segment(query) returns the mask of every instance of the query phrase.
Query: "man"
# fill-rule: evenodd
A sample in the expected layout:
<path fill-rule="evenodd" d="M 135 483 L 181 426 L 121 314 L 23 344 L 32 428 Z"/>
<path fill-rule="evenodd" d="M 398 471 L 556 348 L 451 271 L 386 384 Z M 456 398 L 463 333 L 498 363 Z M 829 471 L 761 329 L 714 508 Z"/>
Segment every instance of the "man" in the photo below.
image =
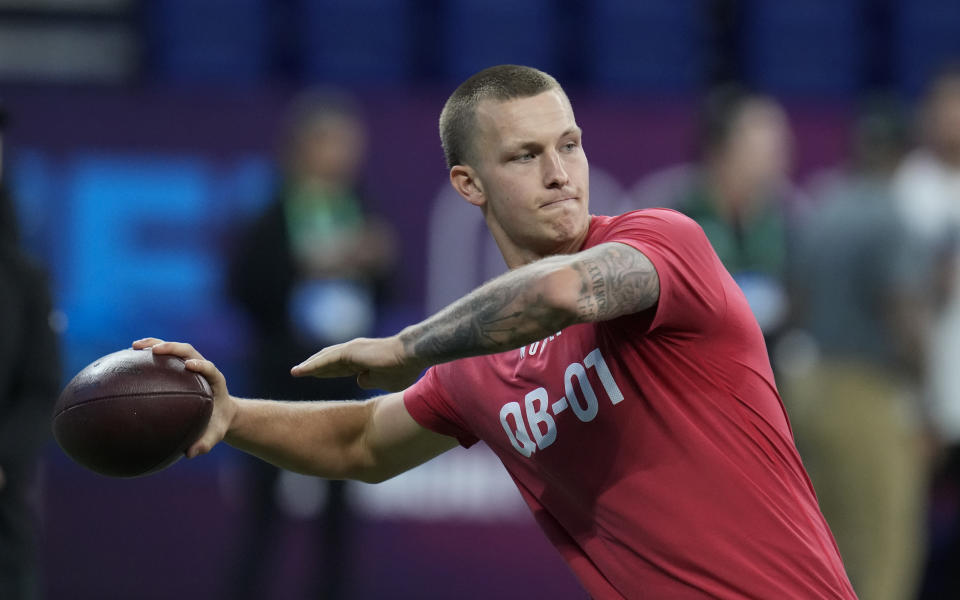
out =
<path fill-rule="evenodd" d="M 591 595 L 597 598 L 853 598 L 840 558 L 797 455 L 771 373 L 760 332 L 743 297 L 692 220 L 668 210 L 639 211 L 616 219 L 588 215 L 588 165 L 570 103 L 557 82 L 547 74 L 526 67 L 496 66 L 478 73 L 456 89 L 441 114 L 441 135 L 454 189 L 481 210 L 510 270 L 430 318 L 386 339 L 358 339 L 322 350 L 291 370 L 295 376 L 356 376 L 360 385 L 400 391 L 359 403 L 279 403 L 230 397 L 222 374 L 190 346 L 147 338 L 133 346 L 178 355 L 212 382 L 217 400 L 210 427 L 187 455 L 205 453 L 221 439 L 283 467 L 325 477 L 383 481 L 456 446 L 483 439 L 501 458 L 538 522 Z"/>
<path fill-rule="evenodd" d="M 0 184 L 0 469 L 0 599 L 23 600 L 40 597 L 40 583 L 37 560 L 36 531 L 38 525 L 35 478 L 41 449 L 49 436 L 49 417 L 60 386 L 57 337 L 50 325 L 52 302 L 46 274 L 21 248 L 13 199 Z M 0 106 L 0 151 L 6 115 Z"/>
<path fill-rule="evenodd" d="M 907 147 L 907 132 L 895 103 L 883 98 L 868 102 L 854 124 L 850 163 L 823 178 L 814 191 L 815 207 L 799 225 L 791 268 L 795 324 L 805 332 L 816 360 L 784 361 L 781 385 L 801 453 L 855 589 L 864 599 L 893 600 L 916 597 L 924 552 L 926 512 L 928 500 L 928 459 L 920 425 L 924 419 L 919 393 L 930 301 L 928 261 L 906 231 L 893 194 L 892 181 Z"/>
<path fill-rule="evenodd" d="M 280 167 L 284 174 L 271 203 L 250 227 L 230 265 L 230 291 L 251 319 L 258 352 L 248 365 L 254 394 L 291 400 L 359 398 L 363 395 L 353 378 L 329 379 L 321 383 L 289 377 L 288 366 L 317 348 L 371 333 L 378 300 L 394 255 L 391 232 L 370 213 L 361 189 L 360 170 L 365 154 L 365 122 L 351 97 L 334 89 L 299 94 L 290 107 Z M 245 463 L 249 484 L 246 493 L 251 519 L 229 578 L 234 600 L 257 597 L 257 582 L 263 570 L 263 548 L 269 546 L 278 509 L 275 490 L 280 470 L 251 456 Z M 345 481 L 329 481 L 322 513 L 315 522 L 324 563 L 310 569 L 312 585 L 319 596 L 331 600 L 348 596 L 352 514 Z"/>
<path fill-rule="evenodd" d="M 792 137 L 785 111 L 775 100 L 739 89 L 724 87 L 713 92 L 705 103 L 702 119 L 703 161 L 689 187 L 669 204 L 693 219 L 701 226 L 724 265 L 744 292 L 768 342 L 773 342 L 785 323 L 788 307 L 785 285 L 788 229 L 788 214 L 796 200 L 789 178 Z"/>
<path fill-rule="evenodd" d="M 938 523 L 960 523 L 960 509 L 954 499 L 960 483 L 960 372 L 957 366 L 960 355 L 960 220 L 960 65 L 952 64 L 943 68 L 929 84 L 920 106 L 920 146 L 907 155 L 894 177 L 894 191 L 900 217 L 910 233 L 926 248 L 932 276 L 934 309 L 923 355 L 925 359 L 925 381 L 931 430 L 941 450 L 934 465 L 933 503 L 937 508 L 937 543 L 931 545 L 927 566 L 924 597 L 957 597 L 960 593 L 960 574 L 956 568 L 960 555 L 960 533 L 955 525 L 942 526 Z"/>
<path fill-rule="evenodd" d="M 646 176 L 639 184 L 625 209 L 644 207 L 671 207 L 694 219 L 702 228 L 717 254 L 746 296 L 769 345 L 773 347 L 787 322 L 790 309 L 786 287 L 787 264 L 791 223 L 803 200 L 789 179 L 792 157 L 793 137 L 785 111 L 774 99 L 727 83 L 707 94 L 700 111 L 698 151 L 701 156 L 698 162 L 671 166 Z"/>

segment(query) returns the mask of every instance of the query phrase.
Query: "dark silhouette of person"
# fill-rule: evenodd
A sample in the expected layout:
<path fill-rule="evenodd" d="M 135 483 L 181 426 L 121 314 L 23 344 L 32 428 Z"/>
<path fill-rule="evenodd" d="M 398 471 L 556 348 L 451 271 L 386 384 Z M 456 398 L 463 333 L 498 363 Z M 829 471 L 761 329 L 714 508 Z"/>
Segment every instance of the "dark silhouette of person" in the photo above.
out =
<path fill-rule="evenodd" d="M 359 335 L 371 334 L 393 254 L 392 234 L 386 226 L 371 216 L 357 180 L 365 152 L 365 127 L 358 108 L 346 93 L 327 90 L 306 93 L 294 100 L 285 133 L 281 160 L 282 178 L 274 200 L 243 237 L 230 276 L 232 294 L 249 315 L 254 326 L 257 351 L 250 368 L 255 394 L 292 400 L 335 400 L 363 396 L 354 379 L 308 380 L 292 378 L 288 370 L 304 356 Z M 276 514 L 275 491 L 279 470 L 264 461 L 246 460 L 251 481 L 252 526 L 241 548 L 233 583 L 233 598 L 254 597 L 263 550 L 270 538 L 271 522 Z M 343 598 L 348 579 L 350 513 L 345 482 L 329 481 L 325 508 L 319 523 L 323 565 L 315 570 L 313 585 L 322 598 Z"/>
<path fill-rule="evenodd" d="M 50 434 L 50 414 L 60 386 L 60 369 L 57 337 L 51 326 L 52 301 L 45 271 L 22 250 L 12 197 L 3 184 L 0 169 L 0 598 L 7 600 L 23 600 L 36 598 L 40 595 L 36 540 L 36 498 L 34 482 L 40 450 Z M 0 106 L 0 150 L 6 117 Z"/>

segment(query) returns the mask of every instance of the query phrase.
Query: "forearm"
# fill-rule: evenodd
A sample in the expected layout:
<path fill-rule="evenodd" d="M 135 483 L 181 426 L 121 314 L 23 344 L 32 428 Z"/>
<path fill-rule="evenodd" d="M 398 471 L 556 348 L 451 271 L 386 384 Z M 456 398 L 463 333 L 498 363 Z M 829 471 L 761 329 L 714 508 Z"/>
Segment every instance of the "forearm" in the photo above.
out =
<path fill-rule="evenodd" d="M 576 254 L 550 257 L 514 270 L 487 283 L 428 319 L 401 332 L 399 336 L 407 355 L 430 365 L 468 356 L 506 351 L 544 338 L 572 324 L 608 320 L 650 308 L 659 299 L 659 279 L 653 264 L 639 251 L 620 243 L 606 243 Z"/>
<path fill-rule="evenodd" d="M 565 257 L 552 257 L 509 272 L 485 284 L 426 320 L 403 330 L 399 335 L 407 354 L 430 364 L 444 362 L 464 357 L 505 351 L 549 336 L 574 322 L 576 315 L 569 307 L 557 301 L 558 271 L 564 268 Z"/>
<path fill-rule="evenodd" d="M 372 464 L 363 444 L 364 435 L 373 407 L 373 401 L 313 402 L 286 402 L 263 400 L 236 399 L 237 411 L 224 440 L 230 445 L 259 457 L 279 467 L 296 472 L 333 479 L 367 479 Z"/>
<path fill-rule="evenodd" d="M 361 338 L 325 348 L 290 370 L 296 376 L 339 377 L 354 376 L 362 387 L 399 391 L 413 384 L 425 367 L 461 358 L 507 351 L 550 336 L 572 324 L 609 320 L 651 308 L 659 299 L 659 279 L 653 264 L 639 251 L 627 245 L 610 242 L 576 254 L 555 256 L 526 265 L 493 280 L 424 321 L 387 338 Z"/>

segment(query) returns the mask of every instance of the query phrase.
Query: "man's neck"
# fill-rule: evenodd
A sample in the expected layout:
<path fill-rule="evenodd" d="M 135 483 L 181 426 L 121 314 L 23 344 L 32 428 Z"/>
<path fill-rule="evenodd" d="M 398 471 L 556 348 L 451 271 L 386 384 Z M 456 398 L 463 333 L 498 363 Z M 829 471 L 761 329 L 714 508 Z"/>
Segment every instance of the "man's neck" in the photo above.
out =
<path fill-rule="evenodd" d="M 502 231 L 496 232 L 490 231 L 503 257 L 508 269 L 512 270 L 550 256 L 575 253 L 581 250 L 589 232 L 589 225 L 578 237 L 568 242 L 549 247 L 539 248 L 529 248 L 521 246 L 515 243 Z"/>

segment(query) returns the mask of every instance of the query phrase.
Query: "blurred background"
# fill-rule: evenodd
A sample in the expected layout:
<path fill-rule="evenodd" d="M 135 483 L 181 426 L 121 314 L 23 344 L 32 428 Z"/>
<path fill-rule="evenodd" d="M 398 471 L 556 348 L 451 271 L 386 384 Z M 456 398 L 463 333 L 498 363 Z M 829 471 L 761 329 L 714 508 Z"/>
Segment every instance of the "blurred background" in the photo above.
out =
<path fill-rule="evenodd" d="M 861 598 L 957 598 L 960 382 L 952 383 L 960 351 L 960 311 L 954 281 L 960 201 L 960 2 L 944 0 L 0 0 L 0 104 L 3 108 L 3 196 L 17 216 L 1 231 L 12 274 L 0 286 L 14 308 L 5 313 L 0 386 L 0 555 L 11 598 L 585 598 L 585 594 L 537 529 L 507 475 L 486 449 L 458 450 L 383 485 L 336 485 L 259 468 L 228 447 L 141 480 L 110 480 L 73 464 L 49 438 L 49 412 L 58 390 L 86 364 L 145 335 L 191 342 L 224 371 L 235 394 L 288 398 L 345 396 L 351 387 L 286 388 L 285 369 L 324 344 L 358 335 L 391 334 L 505 269 L 479 215 L 449 190 L 436 127 L 442 103 L 462 79 L 500 62 L 527 64 L 556 75 L 571 98 L 591 162 L 591 212 L 602 214 L 666 205 L 696 217 L 746 293 L 765 333 L 800 449 Z M 28 376 L 23 356 L 46 371 Z"/>

